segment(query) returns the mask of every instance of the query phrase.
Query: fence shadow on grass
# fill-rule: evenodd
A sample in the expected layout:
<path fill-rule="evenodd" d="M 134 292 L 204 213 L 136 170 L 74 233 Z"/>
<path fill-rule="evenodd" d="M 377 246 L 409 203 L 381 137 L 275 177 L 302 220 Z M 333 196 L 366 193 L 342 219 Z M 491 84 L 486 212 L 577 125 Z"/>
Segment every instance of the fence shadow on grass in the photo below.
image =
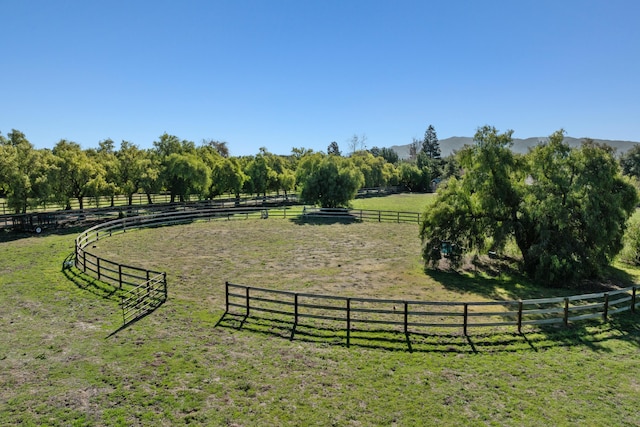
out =
<path fill-rule="evenodd" d="M 74 264 L 75 254 L 71 253 L 64 260 L 62 266 L 62 271 L 66 278 L 75 284 L 78 288 L 108 300 L 115 301 L 119 304 L 123 303 L 121 299 L 127 295 L 127 289 L 121 289 L 96 279 L 76 268 Z M 154 306 L 129 320 L 108 335 L 106 338 L 110 338 L 125 329 L 152 313 L 163 304 L 161 303 Z"/>
<path fill-rule="evenodd" d="M 593 322 L 582 325 L 573 325 L 569 328 L 547 327 L 537 329 L 525 330 L 521 333 L 513 331 L 499 330 L 469 334 L 457 333 L 430 333 L 410 331 L 406 334 L 402 331 L 375 329 L 359 330 L 354 328 L 350 332 L 349 346 L 347 343 L 347 333 L 344 328 L 295 324 L 291 321 L 273 318 L 224 313 L 218 321 L 216 327 L 248 331 L 254 333 L 296 341 L 338 346 L 421 353 L 440 353 L 469 354 L 538 351 L 559 347 L 586 347 L 595 351 L 611 351 L 603 344 L 610 339 L 622 339 L 640 347 L 640 327 L 633 322 L 637 315 L 612 318 L 607 324 Z"/>
<path fill-rule="evenodd" d="M 122 325 L 105 337 L 105 339 L 111 338 L 111 337 L 116 335 L 120 332 L 126 329 L 151 314 L 155 309 L 154 310 L 146 312 L 143 314 L 137 317 Z"/>
<path fill-rule="evenodd" d="M 66 278 L 73 283 L 79 288 L 92 293 L 102 298 L 115 301 L 120 302 L 121 298 L 125 293 L 125 291 L 101 281 L 86 274 L 76 268 L 74 264 L 75 254 L 71 253 L 64 259 L 62 266 L 62 271 Z"/>

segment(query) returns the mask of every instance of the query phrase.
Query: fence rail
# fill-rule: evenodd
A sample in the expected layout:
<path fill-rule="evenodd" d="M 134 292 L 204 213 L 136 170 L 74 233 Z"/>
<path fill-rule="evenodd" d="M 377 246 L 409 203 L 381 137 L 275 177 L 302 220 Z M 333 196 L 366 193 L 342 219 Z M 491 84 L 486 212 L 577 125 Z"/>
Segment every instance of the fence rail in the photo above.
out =
<path fill-rule="evenodd" d="M 129 205 L 125 204 L 105 207 L 70 210 L 59 210 L 43 212 L 34 212 L 23 214 L 7 213 L 0 216 L 0 229 L 11 229 L 19 231 L 35 232 L 47 228 L 56 228 L 85 223 L 89 221 L 104 221 L 124 216 L 147 215 L 155 213 L 161 213 L 179 210 L 193 210 L 216 209 L 239 207 L 260 207 L 287 206 L 297 203 L 297 197 L 294 193 L 290 195 L 271 196 L 256 198 L 229 199 L 220 198 L 209 200 L 191 201 L 180 203 L 158 203 L 157 199 L 153 204 L 137 204 Z"/>
<path fill-rule="evenodd" d="M 128 196 L 124 195 L 117 195 L 112 198 L 110 196 L 88 197 L 83 197 L 83 205 L 84 209 L 80 209 L 80 202 L 75 198 L 70 201 L 71 210 L 78 211 L 89 209 L 93 209 L 137 207 L 159 204 L 169 204 L 171 199 L 170 193 L 162 193 L 152 194 L 148 196 L 146 194 L 136 193 L 132 197 L 130 205 Z M 254 197 L 250 195 L 244 195 L 240 198 L 220 196 L 209 200 L 202 200 L 198 195 L 186 195 L 184 203 L 200 203 L 205 202 L 220 203 L 233 202 L 237 201 L 242 204 L 247 204 L 253 201 L 271 200 L 278 199 L 297 201 L 297 193 L 288 193 L 286 196 L 275 193 L 268 193 L 266 196 Z M 65 208 L 64 204 L 54 203 L 43 203 L 36 206 L 31 206 L 27 213 L 29 214 L 61 211 Z M 0 198 L 0 216 L 10 216 L 15 214 L 14 210 L 8 204 L 5 199 Z M 380 194 L 386 194 L 383 189 L 379 189 Z"/>
<path fill-rule="evenodd" d="M 410 330 L 416 332 L 421 328 L 435 329 L 446 328 L 459 328 L 466 336 L 470 327 L 515 327 L 520 334 L 524 326 L 558 324 L 566 326 L 570 323 L 590 319 L 601 319 L 606 322 L 611 315 L 630 310 L 634 313 L 640 304 L 637 297 L 638 286 L 606 292 L 563 297 L 509 301 L 467 302 L 447 302 L 345 297 L 260 288 L 225 282 L 225 314 L 237 315 L 249 317 L 255 312 L 287 317 L 292 320 L 294 332 L 301 319 L 307 318 L 316 321 L 342 324 L 346 333 L 346 342 L 350 345 L 351 332 L 356 329 L 365 330 L 372 325 L 383 325 L 397 327 L 393 331 L 409 334 Z"/>
<path fill-rule="evenodd" d="M 131 205 L 129 205 L 129 197 L 124 195 L 90 197 L 83 197 L 83 206 L 89 209 L 94 208 L 115 207 L 124 207 L 133 206 L 137 207 L 144 206 L 151 204 L 166 204 L 170 203 L 171 197 L 169 193 L 158 193 L 149 195 L 142 193 L 135 193 L 131 198 Z M 275 192 L 269 193 L 265 196 L 255 197 L 245 194 L 239 199 L 232 197 L 219 196 L 209 201 L 214 203 L 221 202 L 234 202 L 238 199 L 243 205 L 255 201 L 279 199 L 289 201 L 298 201 L 298 196 L 296 192 L 290 192 L 284 195 Z M 392 186 L 385 187 L 361 188 L 356 195 L 357 198 L 375 196 L 394 194 L 402 191 L 402 187 Z M 41 203 L 34 206 L 30 203 L 29 214 L 47 212 L 60 211 L 64 209 L 64 204 L 49 202 L 51 203 Z M 5 216 L 10 216 L 14 214 L 14 209 L 7 203 L 6 199 L 0 198 L 0 217 Z M 200 196 L 192 194 L 185 197 L 186 203 L 195 202 L 201 202 Z M 70 199 L 70 205 L 72 210 L 80 210 L 80 203 L 76 198 Z"/>
<path fill-rule="evenodd" d="M 117 263 L 104 258 L 101 258 L 87 251 L 81 247 L 77 247 L 76 252 L 76 267 L 86 273 L 92 275 L 102 282 L 109 284 L 120 289 L 124 286 L 138 286 L 142 281 L 147 282 L 153 277 L 165 273 Z"/>
<path fill-rule="evenodd" d="M 304 207 L 304 215 L 308 217 L 333 218 L 341 218 L 365 221 L 405 223 L 420 223 L 421 219 L 421 213 L 416 212 L 391 211 L 336 208 L 337 209 L 310 207 Z"/>
<path fill-rule="evenodd" d="M 610 316 L 628 310 L 635 312 L 638 306 L 637 295 L 638 286 L 607 292 L 552 298 L 510 301 L 468 302 L 435 302 L 388 299 L 356 298 L 283 291 L 227 283 L 225 292 L 226 308 L 225 314 L 250 315 L 255 311 L 293 318 L 294 330 L 301 319 L 307 318 L 319 322 L 339 322 L 345 326 L 348 345 L 352 329 L 374 325 L 401 328 L 404 333 L 422 328 L 460 328 L 465 335 L 472 327 L 515 327 L 520 333 L 523 327 L 555 324 L 567 326 L 571 323 L 591 319 L 607 320 Z M 195 221 L 228 220 L 277 217 L 347 216 L 359 220 L 406 222 L 419 223 L 420 217 L 418 213 L 358 210 L 338 210 L 332 211 L 299 206 L 270 207 L 256 206 L 226 208 L 184 204 L 164 206 L 163 210 L 148 212 L 141 210 L 126 217 L 105 222 L 88 229 L 76 238 L 76 267 L 120 288 L 126 286 L 138 289 L 137 297 L 123 303 L 123 320 L 137 314 L 126 315 L 132 307 L 142 306 L 139 296 L 151 298 L 149 304 L 157 303 L 157 289 L 163 288 L 166 300 L 166 273 L 120 264 L 97 256 L 88 250 L 94 242 L 117 233 L 123 233 L 132 229 L 189 223 Z M 150 286 L 150 282 L 156 283 L 162 277 L 162 286 Z M 152 295 L 142 291 L 151 288 L 156 289 Z"/>
<path fill-rule="evenodd" d="M 167 285 L 165 273 L 160 273 L 128 291 L 121 299 L 121 304 L 123 316 L 123 324 L 127 324 L 148 314 L 164 303 L 167 299 Z"/>
<path fill-rule="evenodd" d="M 207 207 L 200 204 L 183 204 L 159 207 L 149 211 L 145 210 L 129 211 L 130 216 L 106 221 L 86 230 L 77 237 L 75 243 L 75 267 L 87 274 L 120 289 L 131 288 L 121 301 L 123 320 L 125 324 L 148 313 L 167 300 L 167 288 L 166 273 L 118 263 L 98 256 L 88 250 L 95 242 L 118 233 L 124 233 L 132 229 L 188 223 L 196 220 L 267 218 L 271 215 L 286 217 L 302 213 L 302 208 L 284 208 L 267 210 L 262 207 L 222 208 L 217 206 Z"/>

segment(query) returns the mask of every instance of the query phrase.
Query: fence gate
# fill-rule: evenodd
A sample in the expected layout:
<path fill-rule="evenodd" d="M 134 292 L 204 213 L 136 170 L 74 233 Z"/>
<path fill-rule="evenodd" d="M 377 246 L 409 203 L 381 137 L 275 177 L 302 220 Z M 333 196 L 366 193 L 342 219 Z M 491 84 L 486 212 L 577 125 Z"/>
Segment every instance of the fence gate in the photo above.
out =
<path fill-rule="evenodd" d="M 121 302 L 123 317 L 123 325 L 129 323 L 144 316 L 157 308 L 167 300 L 167 296 L 166 273 L 161 273 L 129 291 L 122 297 Z"/>

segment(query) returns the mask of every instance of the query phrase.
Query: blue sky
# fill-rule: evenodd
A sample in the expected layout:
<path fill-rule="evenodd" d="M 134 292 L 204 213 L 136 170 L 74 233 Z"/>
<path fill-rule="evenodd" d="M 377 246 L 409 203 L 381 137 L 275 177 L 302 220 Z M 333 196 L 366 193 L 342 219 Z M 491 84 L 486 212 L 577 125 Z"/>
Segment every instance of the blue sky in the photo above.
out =
<path fill-rule="evenodd" d="M 37 148 L 51 148 L 63 137 L 89 149 L 105 139 L 127 140 L 147 149 L 164 132 L 199 143 L 205 138 L 227 141 L 232 155 L 257 154 L 261 146 L 276 154 L 289 154 L 293 146 L 323 151 L 335 140 L 345 152 L 352 135 L 366 135 L 367 148 L 407 144 L 415 137 L 420 138 L 431 123 L 441 139 L 453 136 L 472 136 L 477 128 L 488 123 L 502 130 L 513 129 L 515 138 L 545 136 L 562 127 L 570 136 L 640 141 L 640 0 L 526 0 L 376 1 L 325 0 L 133 1 L 0 1 L 2 21 L 0 84 L 0 131 L 6 135 L 12 128 L 22 131 Z"/>

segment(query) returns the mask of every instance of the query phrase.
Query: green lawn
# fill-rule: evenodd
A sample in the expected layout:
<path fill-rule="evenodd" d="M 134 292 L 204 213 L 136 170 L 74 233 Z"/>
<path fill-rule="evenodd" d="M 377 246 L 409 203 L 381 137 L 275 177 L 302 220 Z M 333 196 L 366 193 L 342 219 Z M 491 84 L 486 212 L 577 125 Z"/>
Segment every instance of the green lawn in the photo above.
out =
<path fill-rule="evenodd" d="M 4 235 L 0 247 L 0 425 L 207 425 L 254 426 L 277 425 L 360 426 L 383 425 L 571 425 L 582 426 L 639 425 L 640 389 L 640 315 L 621 316 L 608 324 L 581 324 L 569 329 L 532 330 L 521 336 L 510 331 L 476 332 L 466 338 L 457 330 L 447 334 L 424 334 L 411 353 L 403 343 L 403 335 L 390 333 L 372 340 L 363 335 L 348 349 L 334 331 L 307 329 L 290 342 L 290 326 L 256 318 L 222 320 L 224 280 L 321 292 L 415 295 L 477 300 L 530 289 L 531 284 L 485 279 L 473 284 L 474 279 L 461 276 L 452 281 L 424 275 L 419 264 L 417 226 L 408 224 L 309 224 L 274 218 L 263 220 L 207 222 L 126 233 L 96 243 L 95 251 L 168 271 L 169 301 L 155 312 L 111 336 L 121 326 L 118 293 L 78 276 L 79 272 L 61 269 L 72 250 L 75 233 L 32 236 L 13 240 Z"/>
<path fill-rule="evenodd" d="M 380 210 L 397 211 L 414 212 L 418 212 L 422 213 L 428 206 L 435 202 L 436 197 L 436 193 L 402 193 L 385 196 L 372 196 L 363 198 L 359 198 L 352 201 L 353 209 Z"/>

